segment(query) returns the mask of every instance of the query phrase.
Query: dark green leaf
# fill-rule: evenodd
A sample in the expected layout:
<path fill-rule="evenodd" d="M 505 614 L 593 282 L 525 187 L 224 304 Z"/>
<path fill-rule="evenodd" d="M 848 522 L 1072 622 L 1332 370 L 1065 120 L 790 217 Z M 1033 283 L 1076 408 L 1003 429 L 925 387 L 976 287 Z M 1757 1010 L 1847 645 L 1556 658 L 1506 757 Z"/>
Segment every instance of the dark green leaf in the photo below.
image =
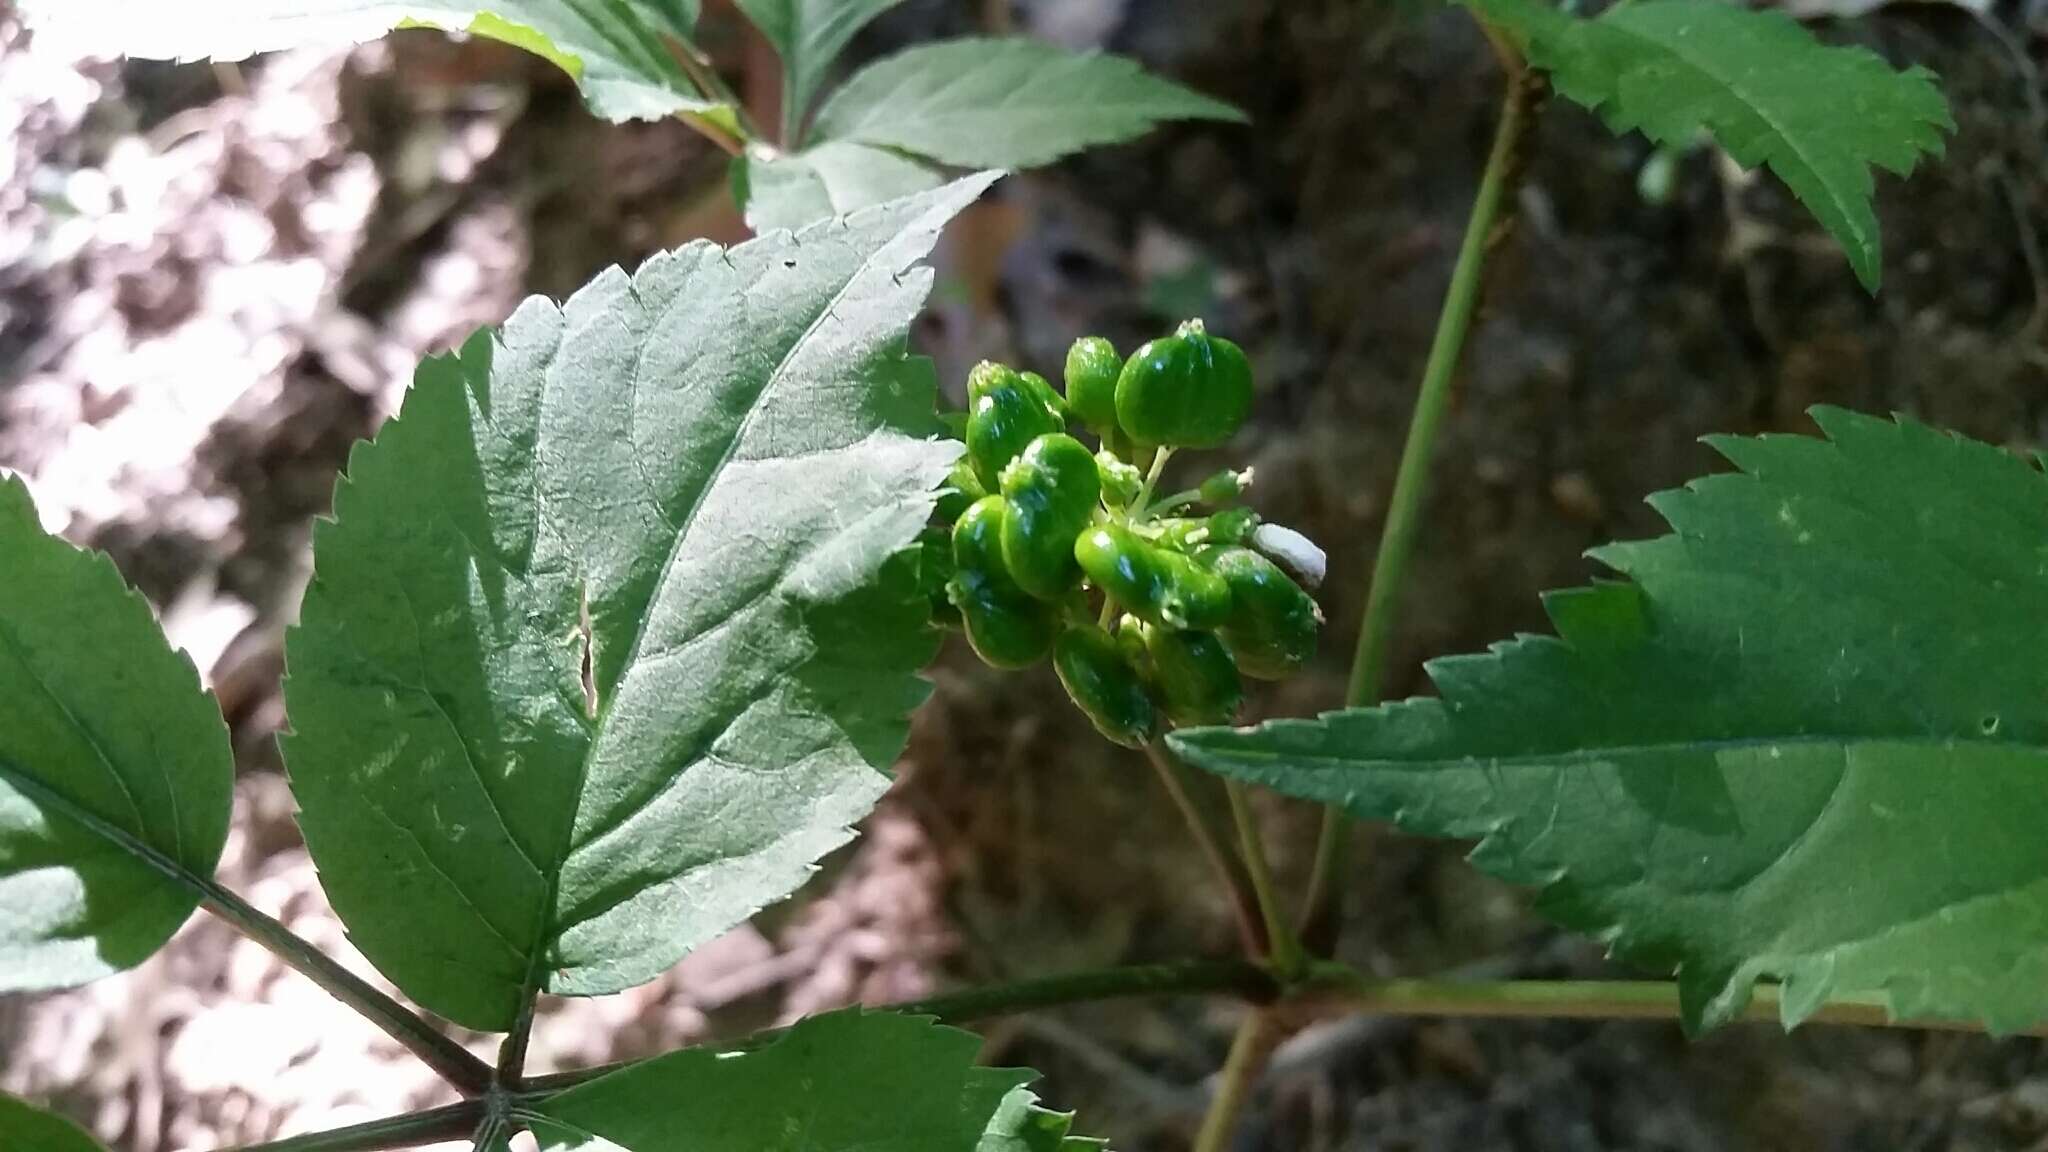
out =
<path fill-rule="evenodd" d="M 1031 39 L 964 39 L 915 47 L 868 66 L 828 99 L 816 118 L 815 133 L 820 139 L 853 142 L 898 149 L 955 166 L 1020 168 L 1045 164 L 1088 147 L 1133 139 L 1165 121 L 1187 119 L 1244 120 L 1237 109 L 1145 72 L 1132 61 L 1111 55 L 1077 54 Z"/>
<path fill-rule="evenodd" d="M 125 585 L 105 555 L 81 551 L 43 531 L 27 490 L 20 481 L 0 475 L 0 976 L 0 991 L 73 986 L 132 967 L 156 951 L 191 914 L 198 901 L 194 880 L 211 878 L 224 844 L 230 815 L 233 764 L 224 723 L 188 659 L 169 648 L 146 603 Z"/>
<path fill-rule="evenodd" d="M 0 1152 L 103 1152 L 102 1147 L 83 1130 L 69 1121 L 0 1092 Z"/>
<path fill-rule="evenodd" d="M 1695 1028 L 1733 1018 L 1759 978 L 1784 980 L 1783 1017 L 1796 1023 L 1833 995 L 1879 995 L 1899 1017 L 1977 1019 L 2002 1032 L 2048 1021 L 2048 720 L 2048 662 L 2041 659 L 2048 608 L 2048 479 L 2029 461 L 1924 427 L 1819 409 L 1827 439 L 1785 436 L 1714 441 L 1741 469 L 1653 499 L 1675 534 L 1595 553 L 1631 581 L 1554 594 L 1547 603 L 1559 637 L 1527 637 L 1429 666 L 1442 697 L 1241 731 L 1214 729 L 1180 734 L 1174 744 L 1199 766 L 1430 835 L 1480 839 L 1473 861 L 1502 879 L 1543 887 L 1540 909 L 1646 967 L 1677 971 L 1687 1020 Z"/>
<path fill-rule="evenodd" d="M 806 1152 L 844 1149 L 865 1152 L 1033 1152 L 1062 1145 L 981 1143 L 993 1120 L 1032 1074 L 1022 1070 L 976 1068 L 980 1038 L 921 1018 L 850 1010 L 806 1019 L 763 1048 L 738 1054 L 682 1049 L 559 1094 L 539 1106 L 535 1132 L 547 1152 L 595 1152 L 601 1139 L 626 1152 Z"/>
<path fill-rule="evenodd" d="M 695 23 L 699 0 L 206 0 L 202 4 L 124 0 L 22 0 L 24 12 L 42 45 L 70 53 L 162 59 L 240 59 L 257 53 L 301 46 L 365 41 L 402 27 L 429 27 L 496 38 L 544 56 L 576 78 L 593 112 L 612 120 L 660 118 L 686 111 L 702 114 L 732 127 L 733 110 L 701 94 L 676 64 L 667 39 L 688 39 Z"/>
<path fill-rule="evenodd" d="M 423 1005 L 471 1028 L 506 1029 L 535 989 L 588 995 L 631 987 L 798 886 L 879 796 L 925 686 L 915 674 L 935 650 L 910 547 L 958 446 L 937 441 L 932 366 L 905 351 L 906 332 L 932 284 L 922 260 L 945 222 L 991 182 L 986 175 L 794 235 L 780 233 L 728 250 L 701 242 L 653 259 L 634 276 L 608 271 L 563 306 L 532 299 L 495 335 L 479 335 L 456 357 L 427 362 L 398 419 L 354 456 L 331 522 L 316 532 L 316 572 L 289 647 L 287 763 L 310 847 L 334 905 L 367 957 Z"/>
<path fill-rule="evenodd" d="M 859 144 L 828 142 L 796 154 L 774 154 L 744 157 L 734 160 L 737 197 L 744 206 L 747 223 L 757 232 L 796 227 L 939 186 L 947 180 L 944 172 L 928 163 L 890 150 Z"/>
<path fill-rule="evenodd" d="M 831 66 L 857 32 L 882 13 L 903 0 L 735 0 L 738 6 L 768 39 L 784 62 L 783 104 L 784 143 L 794 145 L 805 113 Z"/>
<path fill-rule="evenodd" d="M 1684 144 L 1704 128 L 1744 167 L 1768 164 L 1843 246 L 1861 282 L 1875 292 L 1883 265 L 1870 166 L 1907 175 L 1922 154 L 1940 155 L 1952 119 L 1931 74 L 1918 67 L 1899 73 L 1866 49 L 1823 45 L 1781 11 L 1755 11 L 1717 0 L 1657 0 L 1613 5 L 1594 20 L 1576 19 L 1538 0 L 1464 0 L 1487 21 L 1510 31 L 1525 44 L 1531 62 L 1549 72 L 1559 93 L 1601 113 L 1616 132 L 1640 131 L 1658 143 Z"/>

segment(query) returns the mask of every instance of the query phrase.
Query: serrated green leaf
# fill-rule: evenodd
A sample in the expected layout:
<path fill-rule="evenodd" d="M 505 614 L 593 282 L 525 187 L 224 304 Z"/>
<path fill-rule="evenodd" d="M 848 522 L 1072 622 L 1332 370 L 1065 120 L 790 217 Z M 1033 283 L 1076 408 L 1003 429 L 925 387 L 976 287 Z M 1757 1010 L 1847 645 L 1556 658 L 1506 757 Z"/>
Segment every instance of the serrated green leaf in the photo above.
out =
<path fill-rule="evenodd" d="M 928 163 L 887 149 L 852 143 L 827 142 L 795 154 L 752 154 L 733 160 L 735 192 L 744 209 L 748 225 L 758 233 L 781 228 L 792 228 L 940 186 L 948 179 L 944 171 Z"/>
<path fill-rule="evenodd" d="M 944 223 L 992 182 L 985 175 L 794 235 L 780 233 L 727 250 L 702 242 L 656 257 L 630 277 L 614 268 L 560 306 L 532 299 L 497 333 L 424 365 L 399 417 L 356 455 L 315 542 L 316 573 L 288 647 L 286 758 L 309 846 L 333 904 L 366 956 L 422 1005 L 471 1028 L 506 1029 L 535 990 L 594 995 L 633 986 L 802 884 L 816 858 L 842 844 L 881 793 L 925 685 L 915 674 L 936 648 L 909 548 L 958 446 L 938 441 L 933 368 L 905 350 L 906 333 L 932 284 L 923 260 Z"/>
<path fill-rule="evenodd" d="M 1028 1089 L 1020 1087 L 1013 1090 L 990 1121 L 975 1152 L 1100 1152 L 1108 1147 L 1106 1141 L 1072 1135 L 1074 1114 L 1052 1111 L 1041 1106 L 1036 1095 Z"/>
<path fill-rule="evenodd" d="M 868 66 L 829 98 L 816 116 L 816 137 L 898 149 L 954 166 L 1020 168 L 1045 164 L 1088 147 L 1133 139 L 1165 121 L 1188 119 L 1243 121 L 1241 111 L 1142 70 L 1135 62 L 1113 55 L 1071 53 L 1041 41 L 1021 39 L 960 39 L 914 47 Z"/>
<path fill-rule="evenodd" d="M 1542 886 L 1539 909 L 1645 967 L 1678 972 L 1686 1021 L 1695 1028 L 1732 1019 L 1759 978 L 1784 980 L 1783 1019 L 1794 1024 L 1833 995 L 1882 996 L 1897 1017 L 1971 1019 L 2008 1032 L 2048 1017 L 2048 696 L 2042 625 L 2048 621 L 2048 479 L 2021 457 L 1922 426 L 1816 409 L 1826 439 L 1782 435 L 1714 442 L 1740 469 L 1652 499 L 1676 534 L 1595 553 L 1632 582 L 1552 594 L 1547 604 L 1559 637 L 1527 637 L 1429 666 L 1442 696 L 1243 731 L 1184 732 L 1173 743 L 1199 766 L 1430 835 L 1481 839 L 1473 862 L 1512 883 Z"/>
<path fill-rule="evenodd" d="M 855 34 L 882 13 L 903 0 L 736 0 L 737 5 L 762 32 L 783 60 L 783 142 L 793 146 L 797 141 L 805 113 L 831 66 Z"/>
<path fill-rule="evenodd" d="M 1538 0 L 1463 0 L 1487 21 L 1514 34 L 1561 94 L 1601 114 L 1616 133 L 1639 131 L 1657 143 L 1683 144 L 1704 128 L 1745 168 L 1768 165 L 1844 248 L 1860 281 L 1873 293 L 1880 283 L 1882 264 L 1879 226 L 1873 205 L 1872 166 L 1907 175 L 1923 154 L 1940 155 L 1953 121 L 1931 73 L 1919 68 L 1896 72 L 1868 49 L 1824 45 L 1783 12 L 1752 10 L 1717 0 L 1653 0 L 1612 6 L 1593 20 L 1572 17 Z"/>
<path fill-rule="evenodd" d="M 624 1152 L 660 1152 L 687 1147 L 693 1152 L 808 1152 L 815 1149 L 859 1149 L 865 1152 L 973 1152 L 999 1110 L 1032 1074 L 1025 1070 L 976 1068 L 980 1037 L 921 1018 L 853 1009 L 805 1019 L 763 1048 L 738 1053 L 683 1049 L 552 1096 L 537 1108 L 535 1131 L 545 1152 L 594 1151 L 606 1141 Z"/>
<path fill-rule="evenodd" d="M 82 1129 L 68 1120 L 0 1092 L 0 1152 L 103 1152 L 102 1146 Z"/>
<path fill-rule="evenodd" d="M 20 481 L 0 474 L 0 992 L 73 986 L 130 968 L 155 952 L 192 913 L 199 900 L 195 882 L 212 877 L 226 839 L 234 769 L 225 724 L 188 658 L 170 649 L 144 600 L 124 584 L 107 556 L 82 551 L 43 531 L 27 490 Z"/>
<path fill-rule="evenodd" d="M 206 58 L 235 61 L 264 51 L 368 41 L 402 27 L 426 27 L 499 39 L 547 58 L 575 78 L 593 112 L 610 120 L 658 119 L 682 112 L 702 114 L 729 125 L 733 110 L 700 92 L 677 64 L 667 40 L 690 38 L 699 0 L 208 0 L 200 5 L 153 0 L 21 0 L 22 9 L 41 43 L 78 54 L 183 60 Z"/>

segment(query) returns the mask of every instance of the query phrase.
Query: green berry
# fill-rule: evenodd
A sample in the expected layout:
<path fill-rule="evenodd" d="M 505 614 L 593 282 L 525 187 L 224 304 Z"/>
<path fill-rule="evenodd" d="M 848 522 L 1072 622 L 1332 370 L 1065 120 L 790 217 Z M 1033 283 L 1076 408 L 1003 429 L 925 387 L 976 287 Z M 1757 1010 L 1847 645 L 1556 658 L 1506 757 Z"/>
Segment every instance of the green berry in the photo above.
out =
<path fill-rule="evenodd" d="M 1053 642 L 1059 617 L 1056 607 L 1031 598 L 1018 587 L 1005 565 L 1000 544 L 1006 505 L 1001 496 L 987 496 L 970 506 L 953 528 L 952 538 L 955 572 L 947 587 L 948 600 L 958 609 L 971 646 L 985 662 L 1000 669 L 1023 669 L 1046 655 Z"/>
<path fill-rule="evenodd" d="M 1001 541 L 1010 575 L 1024 591 L 1040 599 L 1057 600 L 1076 584 L 1080 574 L 1072 546 L 1075 539 L 1095 519 L 1100 492 L 1095 456 L 1077 440 L 1063 433 L 1053 433 L 1037 437 L 1001 474 L 1001 486 L 1006 505 Z"/>
<path fill-rule="evenodd" d="M 967 378 L 968 408 L 971 413 L 978 401 L 989 392 L 1000 387 L 1018 387 L 1023 385 L 1021 374 L 1011 367 L 997 362 L 985 360 L 976 364 L 970 371 Z"/>
<path fill-rule="evenodd" d="M 1042 375 L 1028 371 L 1020 374 L 1021 379 L 1035 397 L 1064 424 L 1069 414 L 1068 404 L 1058 390 Z"/>
<path fill-rule="evenodd" d="M 1277 565 L 1255 551 L 1243 547 L 1225 546 L 1208 549 L 1197 556 L 1198 562 L 1225 580 L 1231 590 L 1231 613 L 1217 633 L 1244 675 L 1261 680 L 1278 680 L 1294 674 L 1314 656 L 1323 615 L 1312 597 Z"/>
<path fill-rule="evenodd" d="M 1057 640 L 1053 655 L 1053 666 L 1071 699 L 1105 738 L 1126 747 L 1143 748 L 1157 731 L 1157 712 L 1139 670 L 1128 661 L 1118 641 L 1093 624 L 1068 628 Z"/>
<path fill-rule="evenodd" d="M 1208 449 L 1222 444 L 1234 434 L 1248 416 L 1253 396 L 1252 368 L 1237 344 L 1208 335 L 1198 319 L 1183 324 L 1175 335 L 1150 342 L 1138 349 L 1123 367 L 1115 390 L 1116 421 L 1138 443 Z"/>
<path fill-rule="evenodd" d="M 1078 339 L 1070 349 L 1065 362 L 1064 378 L 1068 408 L 1088 428 L 1099 436 L 1114 429 L 1117 421 L 1116 394 L 1119 376 L 1124 366 L 1123 360 L 1109 339 L 1091 336 Z"/>
<path fill-rule="evenodd" d="M 1224 623 L 1230 612 L 1230 588 L 1221 578 L 1195 564 L 1189 557 L 1155 546 L 1120 524 L 1102 524 L 1083 532 L 1074 545 L 1074 555 L 1084 574 L 1100 589 L 1145 622 L 1173 629 L 1209 629 Z"/>
<path fill-rule="evenodd" d="M 1244 696 L 1240 673 L 1224 644 L 1211 632 L 1155 628 L 1146 629 L 1145 637 L 1158 689 L 1168 716 L 1176 725 L 1187 726 L 1223 724 L 1233 721 Z"/>
<path fill-rule="evenodd" d="M 1006 368 L 979 383 L 979 392 L 972 404 L 965 438 L 973 470 L 987 492 L 998 491 L 1001 471 L 1039 436 L 1064 430 L 1063 421 L 1046 407 L 1027 382 Z M 971 379 L 970 388 L 978 387 Z"/>

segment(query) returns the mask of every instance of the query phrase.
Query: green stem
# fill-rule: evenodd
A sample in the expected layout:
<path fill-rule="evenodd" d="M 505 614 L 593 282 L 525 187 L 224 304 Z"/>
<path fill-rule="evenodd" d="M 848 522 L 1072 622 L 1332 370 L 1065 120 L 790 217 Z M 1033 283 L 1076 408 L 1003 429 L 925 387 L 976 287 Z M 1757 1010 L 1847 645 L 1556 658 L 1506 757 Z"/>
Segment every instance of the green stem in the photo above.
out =
<path fill-rule="evenodd" d="M 1277 1001 L 1286 990 L 1266 965 L 1246 959 L 1216 959 L 1094 969 L 972 989 L 918 1001 L 904 1002 L 875 1009 L 929 1017 L 948 1024 L 963 1024 L 985 1019 L 1080 1004 L 1150 997 L 1197 995 L 1227 995 L 1257 1006 Z M 590 1081 L 636 1063 L 627 1061 L 530 1078 L 524 1098 L 530 1102 Z M 782 1033 L 779 1028 L 757 1034 L 729 1047 L 755 1045 Z"/>
<path fill-rule="evenodd" d="M 1301 998 L 1337 1004 L 1365 1014 L 1409 1018 L 1519 1019 L 1604 1021 L 1625 1020 L 1674 1021 L 1682 1017 L 1678 985 L 1669 981 L 1553 981 L 1519 980 L 1476 982 L 1370 978 L 1344 965 L 1326 961 L 1314 964 L 1300 991 Z M 1883 999 L 1873 996 L 1851 996 L 1829 1000 L 1803 1019 L 1805 1023 L 1923 1031 L 1984 1032 L 1981 1022 L 1936 1019 L 1892 1020 Z M 1746 1022 L 1780 1022 L 1782 1006 L 1782 990 L 1774 985 L 1758 985 L 1737 1019 Z M 2026 1035 L 2048 1035 L 2048 1026 L 2026 1030 Z"/>
<path fill-rule="evenodd" d="M 123 851 L 169 881 L 190 891 L 207 909 L 391 1036 L 456 1088 L 473 1096 L 491 1086 L 491 1067 L 422 1019 L 208 876 L 196 873 L 135 835 L 77 803 L 6 761 L 0 761 L 0 777 L 40 808 L 59 813 Z"/>
<path fill-rule="evenodd" d="M 534 986 L 529 984 L 512 1030 L 501 1043 L 493 1083 L 499 1087 L 517 1090 L 521 1085 L 537 1004 L 537 996 L 533 990 Z"/>
<path fill-rule="evenodd" d="M 1197 489 L 1190 489 L 1165 497 L 1147 509 L 1147 514 L 1154 518 L 1170 513 L 1179 511 L 1201 501 L 1201 492 Z"/>
<path fill-rule="evenodd" d="M 1246 1020 L 1273 1021 L 1284 1006 L 1339 1008 L 1371 1015 L 1405 1018 L 1632 1020 L 1677 1020 L 1681 1014 L 1677 985 L 1667 981 L 1468 981 L 1375 979 L 1339 961 L 1313 960 L 1291 985 L 1264 964 L 1240 959 L 1215 959 L 1085 970 L 875 1008 L 960 1024 L 1024 1012 L 1142 997 L 1217 995 L 1235 997 L 1261 1010 Z M 468 1135 L 490 1112 L 493 1101 L 474 1099 L 441 1108 L 246 1148 L 241 1152 L 374 1152 Z M 1826 1002 L 1806 1019 L 1811 1023 L 1981 1033 L 1981 1024 L 1959 1021 L 1889 1019 L 1883 1002 L 1875 997 L 1844 997 Z M 532 1078 L 507 1111 L 519 1117 L 548 1097 L 641 1062 L 629 1061 Z M 1744 1021 L 1777 1021 L 1782 995 L 1774 985 L 1759 985 L 1738 1018 Z M 1255 1066 L 1242 1070 L 1230 1107 L 1240 1110 Z M 713 1050 L 758 1046 L 781 1033 L 774 1029 Z M 1263 1057 L 1263 1035 L 1232 1046 Z M 2027 1035 L 2048 1035 L 2046 1026 L 2029 1030 Z"/>
<path fill-rule="evenodd" d="M 1274 882 L 1256 815 L 1251 808 L 1247 788 L 1234 778 L 1225 782 L 1233 819 L 1239 836 L 1240 854 L 1245 864 L 1266 930 L 1269 958 L 1284 981 L 1302 972 L 1304 958 L 1300 942 L 1288 921 Z"/>
<path fill-rule="evenodd" d="M 950 1023 L 961 1023 L 1074 1004 L 1169 995 L 1227 995 L 1257 1004 L 1269 1003 L 1283 994 L 1282 984 L 1266 966 L 1249 960 L 1217 959 L 1087 970 L 965 991 L 895 1006 L 895 1010 L 914 1015 L 928 1015 Z"/>
<path fill-rule="evenodd" d="M 1365 707 L 1378 700 L 1403 588 L 1424 518 L 1429 473 L 1442 420 L 1448 409 L 1459 360 L 1480 298 L 1489 243 L 1508 199 L 1523 135 L 1534 110 L 1536 90 L 1518 59 L 1503 55 L 1510 76 L 1499 123 L 1463 237 L 1422 378 L 1375 559 L 1346 694 L 1347 707 Z M 1332 805 L 1325 810 L 1305 914 L 1304 934 L 1320 952 L 1333 940 L 1344 867 L 1348 860 L 1349 823 L 1341 810 Z"/>
<path fill-rule="evenodd" d="M 1185 767 L 1167 751 L 1162 740 L 1154 740 L 1146 746 L 1145 753 L 1206 859 L 1229 896 L 1239 930 L 1241 944 L 1249 956 L 1263 956 L 1268 946 L 1261 903 L 1255 892 L 1244 862 L 1231 855 L 1225 847 L 1225 834 L 1206 808 L 1195 800 L 1188 788 Z"/>
<path fill-rule="evenodd" d="M 414 1013 L 352 973 L 280 923 L 208 880 L 200 882 L 206 908 L 377 1026 L 460 1091 L 473 1095 L 487 1091 L 493 1072 L 488 1065 Z"/>
<path fill-rule="evenodd" d="M 1193 1146 L 1193 1152 L 1224 1152 L 1228 1147 L 1239 1117 L 1248 1101 L 1276 1036 L 1275 1020 L 1264 1010 L 1251 1012 L 1240 1024 L 1219 1078 L 1218 1085 Z"/>
<path fill-rule="evenodd" d="M 240 1152 L 380 1152 L 460 1139 L 470 1135 L 486 1115 L 485 1102 L 479 1098 L 452 1105 L 247 1147 Z"/>
<path fill-rule="evenodd" d="M 1142 523 L 1149 515 L 1149 501 L 1174 451 L 1172 447 L 1162 446 L 1157 448 L 1152 462 L 1139 492 L 1130 505 L 1130 518 L 1133 523 Z"/>

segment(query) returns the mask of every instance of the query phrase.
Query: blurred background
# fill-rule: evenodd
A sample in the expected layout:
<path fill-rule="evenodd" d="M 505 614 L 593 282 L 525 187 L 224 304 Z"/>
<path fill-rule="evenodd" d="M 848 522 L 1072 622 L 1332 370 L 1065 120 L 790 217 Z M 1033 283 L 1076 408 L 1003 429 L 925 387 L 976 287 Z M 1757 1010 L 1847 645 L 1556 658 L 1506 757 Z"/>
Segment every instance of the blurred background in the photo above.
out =
<path fill-rule="evenodd" d="M 77 60 L 43 54 L 0 0 L 0 466 L 25 474 L 53 530 L 109 552 L 208 676 L 234 728 L 243 772 L 224 879 L 304 935 L 353 959 L 294 830 L 276 756 L 282 639 L 309 571 L 308 536 L 350 448 L 396 409 L 416 360 L 506 316 L 526 293 L 567 294 L 600 269 L 694 238 L 743 239 L 718 152 L 679 124 L 604 125 L 548 65 L 496 45 L 410 32 L 355 50 L 282 54 L 231 67 Z M 1659 529 L 1641 497 L 1719 466 L 1701 434 L 1803 429 L 1812 403 L 1907 413 L 2002 444 L 2042 446 L 2048 431 L 2048 3 L 1917 3 L 1871 10 L 1872 0 L 1795 0 L 1823 34 L 1937 71 L 1959 124 L 1945 161 L 1881 186 L 1886 289 L 1866 296 L 1829 240 L 1772 180 L 1744 175 L 1711 148 L 1661 155 L 1559 102 L 1543 115 L 1445 438 L 1389 692 L 1425 691 L 1421 660 L 1543 625 L 1535 593 L 1592 576 L 1584 548 Z M 845 65 L 936 36 L 1010 31 L 1121 52 L 1250 112 L 1254 127 L 1184 126 L 1007 181 L 947 235 L 933 307 L 917 335 L 959 403 L 965 368 L 986 355 L 1051 372 L 1077 334 L 1104 333 L 1126 348 L 1193 314 L 1244 344 L 1262 373 L 1256 419 L 1227 459 L 1257 465 L 1254 505 L 1330 549 L 1329 642 L 1312 674 L 1254 699 L 1260 716 L 1335 707 L 1411 397 L 1490 131 L 1501 78 L 1466 15 L 1416 0 L 909 0 L 863 33 Z M 797 903 L 708 946 L 656 983 L 610 999 L 544 1002 L 535 1058 L 557 1068 L 632 1056 L 845 1004 L 922 996 L 960 983 L 1232 949 L 1228 913 L 1143 763 L 1094 739 L 1045 670 L 1002 676 L 949 649 L 889 799 Z M 2048 1149 L 2048 1056 L 2037 1041 L 1838 1028 L 1735 1027 L 1693 1044 L 1667 1024 L 1473 1023 L 1330 1017 L 1281 1047 L 1240 1139 L 1242 1149 L 1395 1150 Z M 220 925 L 200 918 L 141 969 L 64 995 L 0 1000 L 0 1088 L 50 1100 L 126 1152 L 213 1148 L 358 1121 L 445 1098 L 395 1046 Z M 1185 1148 L 1240 1008 L 1191 1000 L 1071 1009 L 987 1025 L 986 1059 L 1044 1070 L 1043 1094 L 1128 1152 Z M 1614 976 L 1593 945 L 1551 933 L 1447 846 L 1376 834 L 1355 871 L 1342 955 L 1381 975 Z M 773 91 L 775 60 L 723 3 L 711 3 L 704 42 L 743 93 Z M 1294 891 L 1305 881 L 1315 814 L 1273 802 L 1265 832 Z M 1189 455 L 1191 479 L 1225 460 Z"/>

